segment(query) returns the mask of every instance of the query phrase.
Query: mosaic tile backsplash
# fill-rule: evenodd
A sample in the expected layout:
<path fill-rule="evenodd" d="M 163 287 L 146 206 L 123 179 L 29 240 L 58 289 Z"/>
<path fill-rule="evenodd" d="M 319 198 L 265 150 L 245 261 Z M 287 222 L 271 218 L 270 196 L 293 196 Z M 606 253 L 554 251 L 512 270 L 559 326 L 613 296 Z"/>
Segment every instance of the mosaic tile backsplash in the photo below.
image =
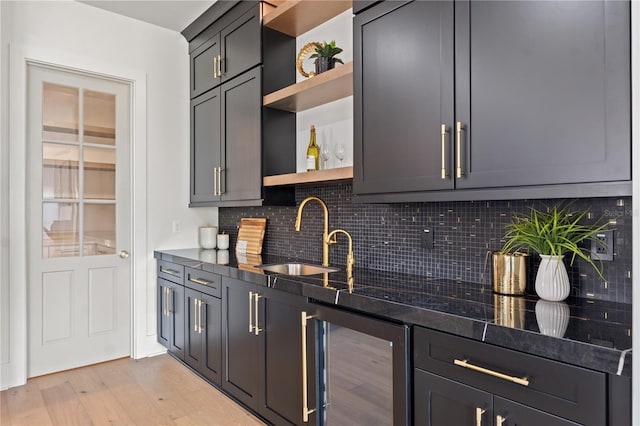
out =
<path fill-rule="evenodd" d="M 350 184 L 297 186 L 296 191 L 297 206 L 307 196 L 314 195 L 324 200 L 328 207 L 330 231 L 337 228 L 346 229 L 353 237 L 356 267 L 391 272 L 398 272 L 489 285 L 491 277 L 491 259 L 487 257 L 488 252 L 501 249 L 505 225 L 511 222 L 514 211 L 527 213 L 530 207 L 542 209 L 555 204 L 559 200 L 533 200 L 442 202 L 389 204 L 351 204 L 352 189 Z M 631 228 L 632 221 L 631 198 L 594 198 L 572 200 L 572 210 L 589 209 L 594 220 L 604 216 L 614 229 L 614 262 L 603 262 L 604 283 L 586 262 L 577 259 L 572 267 L 567 264 L 573 296 L 626 303 L 631 303 L 631 291 L 632 243 Z M 302 219 L 302 231 L 296 232 L 294 226 L 297 207 L 263 207 L 219 208 L 219 229 L 231 234 L 231 247 L 235 246 L 240 217 L 267 217 L 267 227 L 263 248 L 266 253 L 320 263 L 322 258 L 322 240 L 323 215 L 321 205 L 311 202 L 305 206 Z M 345 265 L 347 250 L 347 238 L 338 234 L 338 244 L 331 246 L 330 261 L 332 265 Z M 434 237 L 434 249 L 426 250 L 420 247 L 420 236 L 428 228 Z M 532 277 L 528 287 L 533 288 L 533 275 L 539 262 L 534 255 L 529 269 Z"/>

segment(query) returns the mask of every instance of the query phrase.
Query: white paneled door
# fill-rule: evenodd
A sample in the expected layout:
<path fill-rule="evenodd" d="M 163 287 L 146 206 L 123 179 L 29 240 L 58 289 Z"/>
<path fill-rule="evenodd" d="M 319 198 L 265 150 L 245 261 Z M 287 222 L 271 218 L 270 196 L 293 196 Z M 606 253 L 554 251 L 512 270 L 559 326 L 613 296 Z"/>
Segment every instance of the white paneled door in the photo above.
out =
<path fill-rule="evenodd" d="M 130 311 L 130 261 L 128 252 L 130 243 L 130 86 L 125 83 L 81 73 L 35 64 L 28 64 L 27 190 L 28 194 L 28 323 L 29 341 L 28 376 L 32 377 L 130 355 L 131 318 Z"/>

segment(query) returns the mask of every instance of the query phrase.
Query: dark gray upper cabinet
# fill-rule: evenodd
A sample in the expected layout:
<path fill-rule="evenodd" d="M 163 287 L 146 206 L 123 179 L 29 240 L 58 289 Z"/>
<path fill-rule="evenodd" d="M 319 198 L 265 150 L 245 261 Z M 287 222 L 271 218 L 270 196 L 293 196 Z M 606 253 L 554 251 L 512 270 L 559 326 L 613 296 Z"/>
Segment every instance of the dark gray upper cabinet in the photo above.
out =
<path fill-rule="evenodd" d="M 628 2 L 590 1 L 524 1 L 418 2 L 381 2 L 354 17 L 354 70 L 355 138 L 354 201 L 406 201 L 630 195 L 630 6 Z"/>
<path fill-rule="evenodd" d="M 261 202 L 262 173 L 261 164 L 262 141 L 261 132 L 261 68 L 257 67 L 191 101 L 191 206 L 204 205 L 223 205 L 230 202 Z"/>
<path fill-rule="evenodd" d="M 247 12 L 246 3 L 233 9 L 218 22 L 205 31 L 205 35 L 199 38 L 211 37 L 190 52 L 190 78 L 191 84 L 190 93 L 193 98 L 261 63 L 261 32 L 260 15 L 261 7 L 260 3 L 254 3 Z M 200 39 L 195 39 L 196 44 Z"/>

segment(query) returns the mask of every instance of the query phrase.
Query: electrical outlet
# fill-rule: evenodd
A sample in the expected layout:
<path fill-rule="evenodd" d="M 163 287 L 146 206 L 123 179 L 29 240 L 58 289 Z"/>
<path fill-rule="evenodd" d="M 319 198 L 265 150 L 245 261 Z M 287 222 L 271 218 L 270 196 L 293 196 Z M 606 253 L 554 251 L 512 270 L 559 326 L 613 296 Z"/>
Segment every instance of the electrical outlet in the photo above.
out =
<path fill-rule="evenodd" d="M 172 232 L 175 233 L 180 233 L 181 231 L 181 221 L 179 220 L 173 220 L 172 223 Z"/>
<path fill-rule="evenodd" d="M 434 240 L 432 232 L 428 229 L 424 229 L 420 237 L 420 244 L 423 249 L 429 250 L 433 249 L 434 244 Z"/>
<path fill-rule="evenodd" d="M 591 250 L 591 259 L 605 261 L 613 261 L 614 245 L 613 231 L 604 231 L 604 232 L 597 233 L 595 237 L 598 241 L 592 241 Z"/>

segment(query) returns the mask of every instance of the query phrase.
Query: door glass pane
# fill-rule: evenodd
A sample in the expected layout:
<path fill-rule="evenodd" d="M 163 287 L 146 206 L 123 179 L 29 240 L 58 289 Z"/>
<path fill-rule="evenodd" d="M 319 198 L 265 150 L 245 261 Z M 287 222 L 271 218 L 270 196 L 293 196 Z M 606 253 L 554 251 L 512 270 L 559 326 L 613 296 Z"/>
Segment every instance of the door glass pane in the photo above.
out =
<path fill-rule="evenodd" d="M 115 204 L 98 204 L 84 203 L 84 238 L 85 248 L 90 247 L 91 249 L 85 251 L 85 255 L 92 255 L 115 254 L 116 220 L 116 215 Z"/>
<path fill-rule="evenodd" d="M 393 350 L 391 342 L 344 327 L 325 322 L 325 367 L 326 371 L 324 423 L 329 426 L 353 424 L 364 425 L 393 425 Z"/>
<path fill-rule="evenodd" d="M 85 90 L 83 95 L 84 107 L 84 129 L 83 138 L 85 143 L 91 143 L 115 146 L 115 95 L 95 91 Z"/>
<path fill-rule="evenodd" d="M 45 202 L 43 205 L 42 218 L 43 216 L 43 258 L 78 256 L 79 252 L 78 214 L 79 204 L 75 203 L 65 203 Z"/>
<path fill-rule="evenodd" d="M 61 144 L 43 143 L 43 199 L 74 199 L 78 198 L 79 188 L 79 176 L 78 172 L 79 152 L 79 147 L 71 145 Z"/>
<path fill-rule="evenodd" d="M 115 149 L 108 149 L 89 147 L 85 147 L 83 152 L 84 160 L 84 199 L 115 200 Z"/>
<path fill-rule="evenodd" d="M 64 141 L 78 141 L 79 125 L 79 89 L 44 82 L 43 87 L 43 139 L 47 140 Z"/>

